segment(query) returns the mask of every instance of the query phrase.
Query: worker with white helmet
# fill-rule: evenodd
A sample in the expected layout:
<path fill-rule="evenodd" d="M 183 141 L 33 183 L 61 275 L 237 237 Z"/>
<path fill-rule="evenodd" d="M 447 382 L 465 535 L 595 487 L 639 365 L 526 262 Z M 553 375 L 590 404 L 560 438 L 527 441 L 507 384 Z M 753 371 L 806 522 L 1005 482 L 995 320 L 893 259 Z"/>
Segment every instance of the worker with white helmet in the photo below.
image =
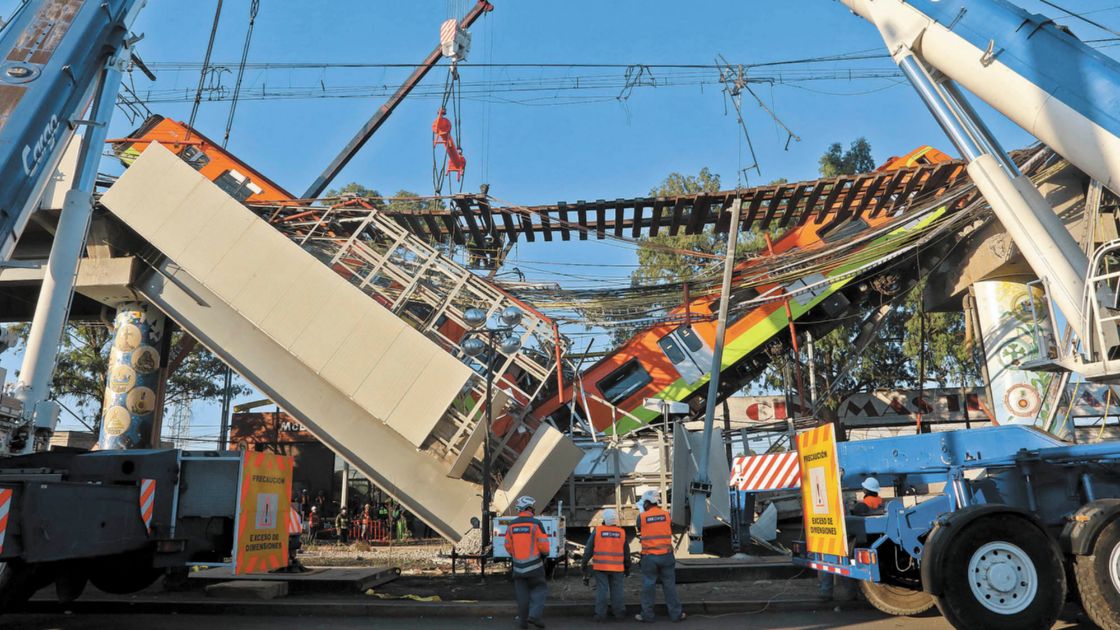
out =
<path fill-rule="evenodd" d="M 863 495 L 859 502 L 857 502 L 851 511 L 853 515 L 860 516 L 868 516 L 882 513 L 883 509 L 883 502 L 880 497 L 881 487 L 879 481 L 874 477 L 868 477 L 861 484 Z"/>
<path fill-rule="evenodd" d="M 883 502 L 880 496 L 881 486 L 878 480 L 874 476 L 870 476 L 861 481 L 862 497 L 848 510 L 853 516 L 871 516 L 883 513 Z M 836 585 L 838 584 L 842 594 L 839 599 L 850 600 L 855 598 L 854 582 L 847 578 L 824 571 L 818 571 L 818 582 L 821 599 L 832 600 L 836 595 Z"/>
<path fill-rule="evenodd" d="M 602 524 L 592 530 L 586 546 L 581 566 L 584 574 L 583 581 L 586 586 L 589 582 L 589 573 L 594 572 L 596 593 L 595 621 L 606 621 L 608 598 L 613 616 L 618 620 L 625 619 L 624 584 L 624 576 L 629 576 L 630 568 L 629 540 L 624 529 L 620 527 L 616 510 L 607 508 L 602 514 Z M 590 562 L 591 571 L 587 568 Z"/>
<path fill-rule="evenodd" d="M 639 503 L 641 513 L 638 519 L 638 534 L 641 541 L 641 556 L 640 567 L 642 575 L 641 602 L 641 613 L 636 616 L 637 621 L 652 623 L 654 619 L 654 607 L 657 581 L 661 582 L 670 620 L 675 622 L 686 619 L 675 586 L 675 558 L 672 548 L 672 536 L 670 514 L 660 507 L 661 500 L 657 491 L 651 490 L 643 494 Z"/>
<path fill-rule="evenodd" d="M 542 523 L 535 517 L 535 500 L 527 495 L 516 499 L 515 506 L 519 515 L 509 523 L 504 536 L 505 548 L 509 553 L 512 563 L 511 571 L 513 579 L 518 610 L 517 622 L 520 628 L 527 628 L 529 623 L 539 628 L 545 628 L 542 618 L 548 590 L 544 568 L 544 558 L 550 553 L 549 540 Z"/>

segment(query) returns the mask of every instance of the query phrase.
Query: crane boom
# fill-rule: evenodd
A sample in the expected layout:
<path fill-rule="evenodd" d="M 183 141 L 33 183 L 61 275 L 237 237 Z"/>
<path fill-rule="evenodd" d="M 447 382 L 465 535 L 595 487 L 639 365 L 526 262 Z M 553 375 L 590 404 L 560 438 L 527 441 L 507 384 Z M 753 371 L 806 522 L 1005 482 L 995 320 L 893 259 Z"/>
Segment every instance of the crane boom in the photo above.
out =
<path fill-rule="evenodd" d="M 1029 180 L 1024 177 L 964 97 L 961 87 L 967 89 L 1055 150 L 1074 165 L 1115 192 L 1120 190 L 1120 119 L 1114 114 L 1120 101 L 1120 64 L 1096 51 L 1044 16 L 1027 12 L 1004 0 L 841 0 L 845 5 L 877 27 L 892 57 L 968 163 L 967 171 L 1042 283 L 1056 306 L 1078 331 L 1087 360 L 1078 357 L 1063 367 L 1093 378 L 1112 378 L 1120 374 L 1120 367 L 1110 363 L 1120 345 L 1116 326 L 1093 315 L 1108 298 L 1085 278 L 1091 273 L 1089 258 Z"/>
<path fill-rule="evenodd" d="M 434 49 L 387 101 L 381 106 L 303 194 L 301 199 L 313 199 L 319 197 L 330 183 L 366 143 L 377 131 L 398 106 L 440 60 L 443 55 L 441 46 L 437 45 Z M 479 0 L 476 4 L 460 21 L 460 29 L 469 28 L 481 15 L 492 10 L 493 6 L 488 0 Z"/>

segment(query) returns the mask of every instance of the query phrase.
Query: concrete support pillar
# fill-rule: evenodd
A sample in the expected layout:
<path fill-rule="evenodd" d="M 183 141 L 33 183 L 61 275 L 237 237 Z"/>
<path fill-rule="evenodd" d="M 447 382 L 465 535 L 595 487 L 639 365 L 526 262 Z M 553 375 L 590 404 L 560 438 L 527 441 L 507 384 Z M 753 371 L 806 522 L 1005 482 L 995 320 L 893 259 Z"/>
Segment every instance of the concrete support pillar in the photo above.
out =
<path fill-rule="evenodd" d="M 128 302 L 118 305 L 114 323 L 114 335 L 110 353 L 104 405 L 99 438 L 99 448 L 106 449 L 158 448 L 163 395 L 163 377 L 170 332 L 165 315 L 146 302 Z"/>

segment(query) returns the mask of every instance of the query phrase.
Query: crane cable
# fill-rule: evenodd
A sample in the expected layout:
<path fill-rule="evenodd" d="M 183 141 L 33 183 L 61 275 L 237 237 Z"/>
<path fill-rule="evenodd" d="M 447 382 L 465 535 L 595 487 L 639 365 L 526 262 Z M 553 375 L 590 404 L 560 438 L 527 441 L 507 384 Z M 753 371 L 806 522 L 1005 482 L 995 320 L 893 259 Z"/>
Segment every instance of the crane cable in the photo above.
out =
<path fill-rule="evenodd" d="M 223 4 L 223 0 L 218 0 L 210 33 L 207 47 L 200 73 L 199 80 L 187 128 L 186 140 L 189 140 L 193 131 L 196 117 L 201 101 L 201 96 L 204 88 L 206 77 L 209 71 L 211 57 L 218 27 Z"/>
<path fill-rule="evenodd" d="M 249 20 L 236 80 L 222 143 L 223 148 L 227 146 L 238 103 L 249 50 L 255 24 L 255 20 L 259 10 L 259 0 L 252 0 L 250 7 Z"/>

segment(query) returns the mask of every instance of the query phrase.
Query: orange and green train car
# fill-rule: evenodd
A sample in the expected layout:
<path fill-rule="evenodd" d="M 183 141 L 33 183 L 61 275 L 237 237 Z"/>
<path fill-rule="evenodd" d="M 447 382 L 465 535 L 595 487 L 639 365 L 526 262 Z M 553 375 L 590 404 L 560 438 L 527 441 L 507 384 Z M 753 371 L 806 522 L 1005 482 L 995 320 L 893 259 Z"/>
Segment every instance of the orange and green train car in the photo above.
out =
<path fill-rule="evenodd" d="M 720 301 L 718 295 L 695 298 L 685 305 L 669 311 L 666 323 L 647 328 L 569 382 L 563 392 L 557 392 L 534 408 L 533 415 L 539 418 L 551 417 L 559 426 L 570 424 L 572 409 L 599 432 L 623 434 L 643 426 L 658 418 L 660 414 L 642 406 L 646 398 L 699 403 L 709 379 L 717 326 L 716 317 Z M 760 295 L 775 296 L 791 293 L 788 305 L 794 321 L 819 307 L 824 316 L 835 317 L 850 303 L 841 290 L 854 281 L 843 275 L 876 257 L 890 242 L 924 227 L 945 212 L 940 209 L 917 222 L 909 223 L 867 242 L 842 265 L 784 283 L 768 283 L 734 290 L 732 306 Z M 762 350 L 767 341 L 788 330 L 789 322 L 784 301 L 771 301 L 729 317 L 720 371 L 728 381 L 729 370 Z M 859 234 L 892 221 L 885 213 L 875 218 L 863 217 L 849 221 L 810 222 L 787 233 L 772 244 L 772 255 L 837 245 Z M 926 145 L 902 157 L 892 157 L 880 170 L 890 170 L 952 160 L 946 155 Z M 738 266 L 736 276 L 750 274 L 764 259 L 753 259 Z"/>

